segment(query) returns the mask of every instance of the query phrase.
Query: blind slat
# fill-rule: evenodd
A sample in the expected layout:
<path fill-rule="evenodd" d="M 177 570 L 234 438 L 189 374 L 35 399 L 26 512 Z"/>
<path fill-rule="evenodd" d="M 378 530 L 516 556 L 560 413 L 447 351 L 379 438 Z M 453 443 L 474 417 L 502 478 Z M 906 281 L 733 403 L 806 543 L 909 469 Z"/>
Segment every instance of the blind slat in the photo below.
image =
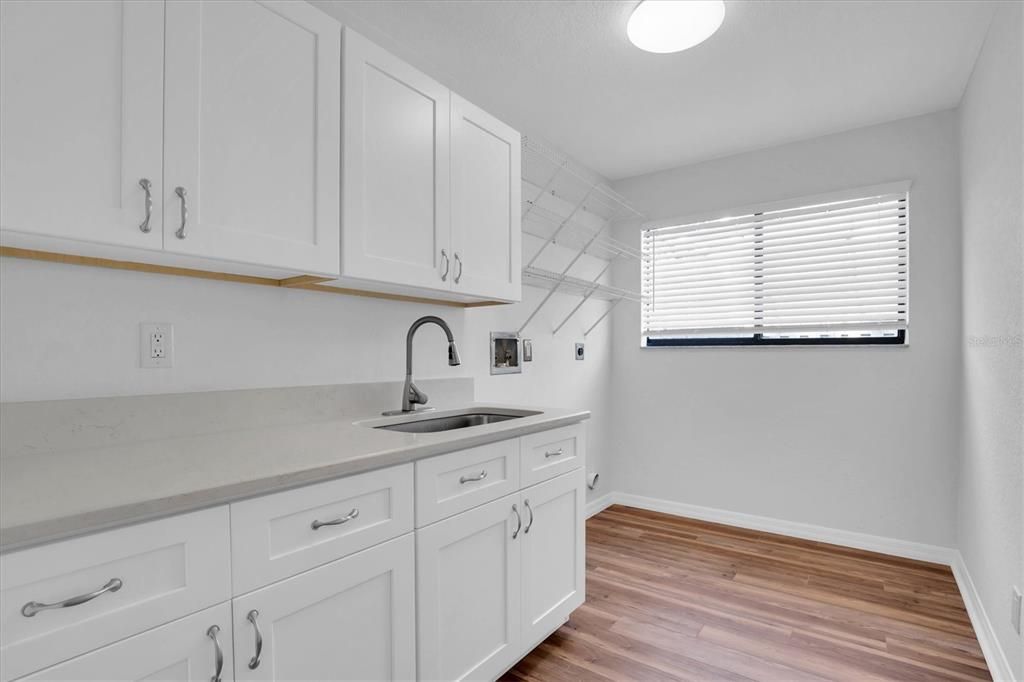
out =
<path fill-rule="evenodd" d="M 843 330 L 868 332 L 905 329 L 908 323 L 908 269 L 909 219 L 907 194 L 872 194 L 829 203 L 800 203 L 718 219 L 646 229 L 641 240 L 642 331 L 646 335 L 715 335 L 745 333 L 821 333 Z"/>

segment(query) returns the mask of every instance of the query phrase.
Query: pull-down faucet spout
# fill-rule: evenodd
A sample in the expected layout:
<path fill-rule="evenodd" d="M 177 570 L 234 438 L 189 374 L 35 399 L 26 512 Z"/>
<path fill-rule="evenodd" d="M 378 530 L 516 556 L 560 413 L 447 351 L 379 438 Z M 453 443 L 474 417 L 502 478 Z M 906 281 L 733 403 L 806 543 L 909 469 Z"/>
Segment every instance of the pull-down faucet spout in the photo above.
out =
<path fill-rule="evenodd" d="M 452 332 L 444 320 L 436 316 L 425 316 L 416 320 L 409 328 L 406 339 L 406 373 L 403 391 L 401 412 L 405 413 L 414 411 L 417 404 L 425 404 L 428 400 L 428 396 L 417 388 L 412 380 L 412 344 L 415 333 L 423 324 L 432 323 L 438 325 L 445 333 L 448 343 L 448 366 L 459 366 L 461 362 Z"/>

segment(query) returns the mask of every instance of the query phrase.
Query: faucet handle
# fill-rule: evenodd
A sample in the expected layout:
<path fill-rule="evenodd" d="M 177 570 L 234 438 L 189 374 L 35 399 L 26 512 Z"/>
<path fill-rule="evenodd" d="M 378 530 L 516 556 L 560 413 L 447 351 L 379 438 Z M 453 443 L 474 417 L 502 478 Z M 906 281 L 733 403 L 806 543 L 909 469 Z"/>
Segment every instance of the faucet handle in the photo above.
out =
<path fill-rule="evenodd" d="M 426 404 L 428 401 L 428 395 L 421 391 L 415 384 L 410 382 L 409 387 L 409 402 L 412 404 Z"/>

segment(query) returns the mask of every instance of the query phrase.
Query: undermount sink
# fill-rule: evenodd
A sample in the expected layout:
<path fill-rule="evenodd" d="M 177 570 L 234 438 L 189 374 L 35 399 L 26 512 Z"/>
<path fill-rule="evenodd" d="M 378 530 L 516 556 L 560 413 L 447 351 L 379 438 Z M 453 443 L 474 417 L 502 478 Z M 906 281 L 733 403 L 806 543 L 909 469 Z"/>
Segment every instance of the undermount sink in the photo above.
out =
<path fill-rule="evenodd" d="M 474 412 L 450 415 L 442 415 L 374 426 L 372 428 L 413 433 L 427 433 L 448 431 L 470 427 L 497 423 L 532 415 L 539 414 L 538 412 L 514 410 L 503 410 L 499 412 Z"/>

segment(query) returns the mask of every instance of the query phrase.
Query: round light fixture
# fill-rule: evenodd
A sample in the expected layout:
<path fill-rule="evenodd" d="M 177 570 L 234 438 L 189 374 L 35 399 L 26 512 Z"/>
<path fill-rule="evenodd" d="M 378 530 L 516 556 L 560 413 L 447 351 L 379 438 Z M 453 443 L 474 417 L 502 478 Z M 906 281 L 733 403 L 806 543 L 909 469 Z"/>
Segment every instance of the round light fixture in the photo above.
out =
<path fill-rule="evenodd" d="M 700 44 L 717 31 L 723 22 L 725 11 L 724 0 L 642 0 L 634 10 L 627 24 L 627 35 L 631 42 L 640 49 L 654 53 L 669 53 L 681 51 Z"/>

